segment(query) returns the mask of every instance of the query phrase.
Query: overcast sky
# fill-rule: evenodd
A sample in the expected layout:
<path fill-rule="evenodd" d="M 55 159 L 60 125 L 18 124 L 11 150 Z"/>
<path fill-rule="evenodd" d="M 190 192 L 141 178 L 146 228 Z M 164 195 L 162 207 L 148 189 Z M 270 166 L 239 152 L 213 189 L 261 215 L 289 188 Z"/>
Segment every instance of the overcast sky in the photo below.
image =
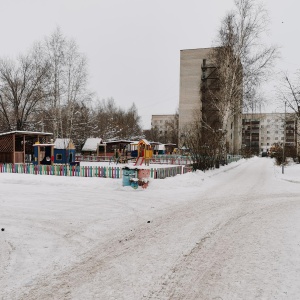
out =
<path fill-rule="evenodd" d="M 134 102 L 142 119 L 142 124 L 145 129 L 150 128 L 152 114 L 172 114 L 177 110 L 179 99 L 179 63 L 181 49 L 203 48 L 211 46 L 222 18 L 230 10 L 234 7 L 233 0 L 128 0 L 53 0 L 49 1 L 35 0 L 0 0 L 0 26 L 1 38 L 0 57 L 14 57 L 18 54 L 26 52 L 35 41 L 41 40 L 53 33 L 58 26 L 66 37 L 75 39 L 80 49 L 88 58 L 89 87 L 101 99 L 113 97 L 118 105 L 125 109 L 129 108 Z M 267 41 L 277 45 L 281 47 L 281 58 L 276 67 L 274 74 L 281 71 L 293 73 L 299 68 L 299 43 L 298 38 L 299 24 L 298 17 L 300 4 L 298 0 L 268 0 L 264 2 L 268 10 L 271 23 Z M 273 95 L 269 94 L 270 105 L 267 109 L 272 110 Z M 277 83 L 273 80 L 269 85 L 271 90 Z"/>

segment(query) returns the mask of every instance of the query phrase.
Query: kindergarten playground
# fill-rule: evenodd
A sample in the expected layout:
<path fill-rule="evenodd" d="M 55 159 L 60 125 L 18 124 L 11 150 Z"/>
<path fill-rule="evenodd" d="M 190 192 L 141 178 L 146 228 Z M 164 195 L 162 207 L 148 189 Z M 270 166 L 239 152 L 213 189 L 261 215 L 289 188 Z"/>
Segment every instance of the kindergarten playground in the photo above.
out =
<path fill-rule="evenodd" d="M 9 158 L 9 162 L 0 163 L 0 173 L 16 173 L 40 175 L 71 176 L 86 177 L 119 178 L 123 178 L 124 185 L 129 185 L 134 186 L 135 179 L 143 187 L 147 186 L 150 179 L 163 179 L 192 171 L 192 165 L 193 161 L 188 156 L 174 155 L 153 155 L 153 145 L 145 139 L 130 144 L 131 151 L 125 150 L 125 142 L 122 141 L 121 149 L 116 147 L 113 155 L 103 157 L 99 156 L 76 156 L 74 144 L 69 140 L 65 139 L 57 139 L 54 144 L 45 139 L 40 141 L 42 137 L 49 138 L 47 134 L 42 136 L 38 133 L 20 132 L 11 133 L 3 136 L 0 145 L 7 153 L 2 152 L 2 158 Z M 27 162 L 23 160 L 26 156 L 34 158 Z M 231 157 L 231 161 L 236 161 L 241 157 Z M 4 147 L 8 142 L 12 143 L 10 148 Z M 130 177 L 129 181 L 124 179 L 124 174 Z M 28 142 L 29 138 L 31 142 L 30 147 L 25 148 L 24 145 L 30 146 Z M 16 149 L 21 150 L 16 153 Z M 13 145 L 19 145 L 18 148 Z M 34 142 L 37 138 L 38 142 Z"/>

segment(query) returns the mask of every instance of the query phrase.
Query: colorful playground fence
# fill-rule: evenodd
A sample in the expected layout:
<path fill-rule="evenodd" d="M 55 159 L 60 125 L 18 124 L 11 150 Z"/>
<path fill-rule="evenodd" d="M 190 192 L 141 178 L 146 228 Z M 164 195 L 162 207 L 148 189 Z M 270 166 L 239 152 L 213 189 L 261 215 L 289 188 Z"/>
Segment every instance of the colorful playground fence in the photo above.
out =
<path fill-rule="evenodd" d="M 150 160 L 150 164 L 159 164 L 178 165 L 191 165 L 193 164 L 193 160 L 190 156 L 182 155 L 153 155 L 151 159 Z M 95 162 L 109 162 L 115 159 L 113 156 L 90 156 L 76 155 L 76 161 Z M 228 163 L 235 162 L 242 158 L 242 156 L 240 155 L 235 155 L 227 154 L 227 158 L 226 162 Z M 131 162 L 137 158 L 129 158 Z"/>
<path fill-rule="evenodd" d="M 192 159 L 188 156 L 174 155 L 153 155 L 151 159 L 150 158 L 150 163 L 155 164 L 161 164 L 180 165 L 188 165 L 193 163 Z M 90 156 L 76 155 L 75 160 L 81 162 L 81 161 L 88 162 L 108 162 L 114 160 L 114 156 Z M 131 162 L 137 158 L 129 158 Z"/>
<path fill-rule="evenodd" d="M 0 173 L 15 173 L 26 174 L 43 175 L 66 176 L 89 177 L 115 178 L 117 179 L 122 178 L 122 167 L 104 166 L 81 166 L 59 165 L 43 165 L 21 164 L 0 164 Z M 150 168 L 150 177 L 154 179 L 163 179 L 167 177 L 172 177 L 181 174 L 189 172 L 190 170 L 186 168 L 182 168 L 181 166 L 172 166 L 174 167 L 162 168 Z"/>

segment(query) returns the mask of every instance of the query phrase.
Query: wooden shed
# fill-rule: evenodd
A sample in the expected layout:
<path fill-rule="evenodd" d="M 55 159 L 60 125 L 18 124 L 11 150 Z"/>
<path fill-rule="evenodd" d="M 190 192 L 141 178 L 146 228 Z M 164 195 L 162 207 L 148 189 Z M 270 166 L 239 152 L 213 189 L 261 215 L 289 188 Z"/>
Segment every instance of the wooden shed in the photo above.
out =
<path fill-rule="evenodd" d="M 34 149 L 33 145 L 37 142 L 43 144 L 51 143 L 50 142 L 53 135 L 52 133 L 41 132 L 21 131 L 12 131 L 10 132 L 0 133 L 0 163 L 29 163 L 33 162 L 34 158 Z"/>
<path fill-rule="evenodd" d="M 121 155 L 126 155 L 127 157 L 126 153 L 129 154 L 126 152 L 130 152 L 130 145 L 132 141 L 126 140 L 110 140 L 106 142 L 106 147 L 107 155 L 110 156 L 115 154 L 117 150 Z"/>
<path fill-rule="evenodd" d="M 104 144 L 101 138 L 87 138 L 81 150 L 81 153 L 84 155 L 104 155 L 105 157 L 106 153 L 106 144 Z"/>

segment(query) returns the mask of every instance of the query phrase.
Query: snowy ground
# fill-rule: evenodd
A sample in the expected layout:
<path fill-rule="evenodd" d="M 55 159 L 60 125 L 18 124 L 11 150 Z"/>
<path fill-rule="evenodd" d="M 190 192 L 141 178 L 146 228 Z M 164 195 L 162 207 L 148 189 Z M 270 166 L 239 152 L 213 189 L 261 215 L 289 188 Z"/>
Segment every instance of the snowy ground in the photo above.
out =
<path fill-rule="evenodd" d="M 152 180 L 146 190 L 122 186 L 122 179 L 41 176 L 22 174 L 0 174 L 0 228 L 5 228 L 0 233 L 0 299 L 165 299 L 300 299 L 300 165 L 290 165 L 283 170 L 267 158 L 253 158 L 228 165 L 212 171 L 191 173 L 161 180 Z"/>

